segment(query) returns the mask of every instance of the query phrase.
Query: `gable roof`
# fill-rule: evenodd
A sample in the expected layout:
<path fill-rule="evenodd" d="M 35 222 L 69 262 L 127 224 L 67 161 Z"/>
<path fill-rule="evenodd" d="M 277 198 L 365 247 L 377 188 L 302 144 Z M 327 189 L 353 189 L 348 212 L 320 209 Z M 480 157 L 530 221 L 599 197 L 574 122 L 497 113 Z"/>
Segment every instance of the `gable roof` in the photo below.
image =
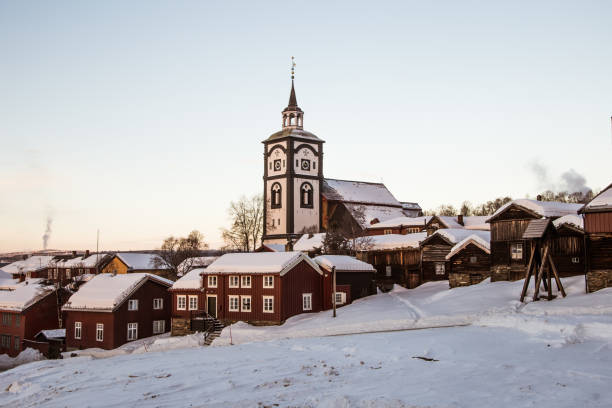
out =
<path fill-rule="evenodd" d="M 24 274 L 28 272 L 35 271 L 41 269 L 46 268 L 54 258 L 53 256 L 49 256 L 33 255 L 24 260 L 20 260 L 4 266 L 2 267 L 2 271 L 12 274 Z"/>
<path fill-rule="evenodd" d="M 320 266 L 330 272 L 334 266 L 337 272 L 347 271 L 352 272 L 354 271 L 359 272 L 375 272 L 376 270 L 371 264 L 361 261 L 353 257 L 345 255 L 322 255 L 314 258 L 314 261 Z"/>
<path fill-rule="evenodd" d="M 66 329 L 54 329 L 50 330 L 42 330 L 39 332 L 34 336 L 35 338 L 39 336 L 40 335 L 44 336 L 47 339 L 61 339 L 66 337 Z"/>
<path fill-rule="evenodd" d="M 374 204 L 386 206 L 392 206 L 402 208 L 402 204 L 394 197 L 384 184 L 368 182 L 331 179 L 324 179 L 322 185 L 322 194 L 327 200 L 334 201 L 341 201 L 347 203 L 370 204 Z"/>
<path fill-rule="evenodd" d="M 583 232 L 584 230 L 584 220 L 582 216 L 577 214 L 571 214 L 559 218 L 553 221 L 554 226 L 558 229 L 564 226 L 579 230 Z"/>
<path fill-rule="evenodd" d="M 418 232 L 420 233 L 406 234 L 391 234 L 379 235 L 363 237 L 359 239 L 364 244 L 362 245 L 368 247 L 362 251 L 375 251 L 394 250 L 410 248 L 419 248 L 420 243 L 427 238 L 427 232 Z"/>
<path fill-rule="evenodd" d="M 78 292 L 71 296 L 67 303 L 63 306 L 62 310 L 82 310 L 113 311 L 117 309 L 128 297 L 149 280 L 168 287 L 172 286 L 173 282 L 158 276 L 147 273 L 111 274 L 106 273 L 97 275 L 80 287 Z"/>
<path fill-rule="evenodd" d="M 610 184 L 590 201 L 578 210 L 582 213 L 595 212 L 608 211 L 612 210 L 612 184 Z"/>
<path fill-rule="evenodd" d="M 473 230 L 459 229 L 438 229 L 431 235 L 421 242 L 421 246 L 425 245 L 429 241 L 436 237 L 440 237 L 449 244 L 453 246 L 469 236 L 473 235 L 478 237 L 485 241 L 490 241 L 490 231 Z"/>
<path fill-rule="evenodd" d="M 271 252 L 249 253 L 233 253 L 223 255 L 202 272 L 202 274 L 219 274 L 242 273 L 279 273 L 281 276 L 285 274 L 301 261 L 305 261 L 319 273 L 322 274 L 322 272 L 317 264 L 309 257 L 301 252 Z"/>
<path fill-rule="evenodd" d="M 582 206 L 581 204 L 565 203 L 553 201 L 540 201 L 528 199 L 517 199 L 505 204 L 497 210 L 494 214 L 487 218 L 486 222 L 489 222 L 497 217 L 513 206 L 521 209 L 540 217 L 559 217 L 570 214 L 576 214 L 577 212 Z"/>
<path fill-rule="evenodd" d="M 128 266 L 128 268 L 135 270 L 142 270 L 165 269 L 170 269 L 165 265 L 161 265 L 158 267 L 154 267 L 154 260 L 159 257 L 158 255 L 149 253 L 132 253 L 126 252 L 122 253 L 120 252 L 115 254 L 120 260 Z"/>
<path fill-rule="evenodd" d="M 372 224 L 367 229 L 386 228 L 390 228 L 404 226 L 422 226 L 424 229 L 426 225 L 432 218 L 432 216 L 410 217 L 404 216 L 388 219 L 387 220 Z"/>
<path fill-rule="evenodd" d="M 481 236 L 476 234 L 471 234 L 456 244 L 452 247 L 450 252 L 446 255 L 446 259 L 449 260 L 464 249 L 470 244 L 472 244 L 478 247 L 488 254 L 490 254 L 490 240 L 487 240 Z"/>
<path fill-rule="evenodd" d="M 206 268 L 197 268 L 193 269 L 184 275 L 175 282 L 172 285 L 171 289 L 201 289 L 201 274 Z"/>
<path fill-rule="evenodd" d="M 29 279 L 22 282 L 6 286 L 0 290 L 0 310 L 23 311 L 37 302 L 41 299 L 54 292 L 54 287 L 42 285 L 42 279 Z"/>

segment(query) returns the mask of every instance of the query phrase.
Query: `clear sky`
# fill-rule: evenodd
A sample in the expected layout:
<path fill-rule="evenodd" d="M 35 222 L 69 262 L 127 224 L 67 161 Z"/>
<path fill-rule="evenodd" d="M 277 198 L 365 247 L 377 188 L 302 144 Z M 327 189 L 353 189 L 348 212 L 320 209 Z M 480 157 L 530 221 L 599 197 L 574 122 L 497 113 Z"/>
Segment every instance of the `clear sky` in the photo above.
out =
<path fill-rule="evenodd" d="M 599 189 L 612 182 L 612 1 L 485 1 L 309 2 L 148 1 L 0 1 L 0 251 L 40 249 L 47 216 L 53 219 L 49 248 L 95 249 L 96 229 L 100 229 L 101 249 L 142 249 L 158 247 L 164 237 L 200 229 L 213 247 L 221 244 L 219 228 L 228 225 L 226 210 L 230 201 L 262 192 L 263 139 L 281 128 L 281 111 L 288 102 L 290 56 L 296 56 L 296 88 L 299 105 L 305 112 L 304 127 L 325 140 L 325 177 L 384 182 L 398 200 L 419 202 L 423 208 L 433 208 L 443 203 L 480 202 L 504 195 L 515 197 L 533 196 L 547 186 L 532 171 L 534 163 L 547 169 L 552 186 L 559 183 L 560 174 L 572 169 L 585 176 L 589 187 Z"/>

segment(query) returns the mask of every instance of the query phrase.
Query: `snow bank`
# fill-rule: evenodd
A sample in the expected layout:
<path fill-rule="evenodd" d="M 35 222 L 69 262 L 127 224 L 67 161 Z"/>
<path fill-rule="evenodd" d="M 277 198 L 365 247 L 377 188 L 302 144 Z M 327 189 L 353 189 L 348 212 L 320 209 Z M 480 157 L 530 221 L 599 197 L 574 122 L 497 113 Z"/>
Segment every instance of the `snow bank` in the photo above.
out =
<path fill-rule="evenodd" d="M 0 371 L 2 371 L 24 364 L 31 362 L 46 359 L 40 351 L 30 348 L 26 348 L 16 357 L 12 358 L 5 354 L 0 354 Z"/>

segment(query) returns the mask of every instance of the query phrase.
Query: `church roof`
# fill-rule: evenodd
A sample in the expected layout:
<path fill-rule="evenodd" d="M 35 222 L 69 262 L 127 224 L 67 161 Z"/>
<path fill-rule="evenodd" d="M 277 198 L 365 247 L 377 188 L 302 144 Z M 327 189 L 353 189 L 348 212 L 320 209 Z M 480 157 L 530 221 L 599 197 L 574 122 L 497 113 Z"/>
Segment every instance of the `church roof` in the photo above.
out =
<path fill-rule="evenodd" d="M 285 138 L 286 137 L 295 137 L 300 138 L 311 139 L 318 142 L 323 142 L 323 140 L 319 138 L 311 132 L 306 131 L 302 129 L 290 128 L 286 128 L 273 134 L 267 138 L 264 142 L 272 141 L 272 140 Z"/>
<path fill-rule="evenodd" d="M 384 184 L 358 181 L 354 181 L 331 179 L 323 179 L 322 194 L 327 200 L 334 201 L 340 201 L 348 203 L 370 204 L 397 207 L 402 208 L 402 204 L 394 197 Z"/>

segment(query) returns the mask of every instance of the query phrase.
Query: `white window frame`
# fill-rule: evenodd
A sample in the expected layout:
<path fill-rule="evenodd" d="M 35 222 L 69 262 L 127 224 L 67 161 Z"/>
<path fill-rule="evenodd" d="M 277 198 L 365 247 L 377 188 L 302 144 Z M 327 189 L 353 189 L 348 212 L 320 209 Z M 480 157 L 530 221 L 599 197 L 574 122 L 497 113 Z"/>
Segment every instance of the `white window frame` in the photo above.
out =
<path fill-rule="evenodd" d="M 303 311 L 311 311 L 312 309 L 312 293 L 303 293 L 302 296 L 302 303 Z"/>
<path fill-rule="evenodd" d="M 346 304 L 346 293 L 344 292 L 336 292 L 335 295 L 335 301 L 336 305 L 342 305 Z"/>
<path fill-rule="evenodd" d="M 445 262 L 436 262 L 435 265 L 435 275 L 437 276 L 441 276 L 445 275 L 446 271 L 445 266 Z"/>
<path fill-rule="evenodd" d="M 129 299 L 128 302 L 128 311 L 138 311 L 138 299 Z"/>
<path fill-rule="evenodd" d="M 74 325 L 74 339 L 79 339 L 79 341 L 82 337 L 82 322 L 75 322 Z"/>
<path fill-rule="evenodd" d="M 138 323 L 136 322 L 132 322 L 127 324 L 127 340 L 130 341 L 137 340 L 138 338 Z M 133 337 L 130 333 L 134 333 Z"/>
<path fill-rule="evenodd" d="M 470 256 L 469 261 L 471 263 L 477 263 L 478 261 L 478 257 L 476 256 Z"/>
<path fill-rule="evenodd" d="M 186 309 L 187 305 L 187 299 L 186 295 L 177 295 L 177 310 L 188 310 Z"/>
<path fill-rule="evenodd" d="M 67 279 L 71 279 L 71 269 L 66 269 L 66 277 Z"/>
<path fill-rule="evenodd" d="M 156 310 L 163 310 L 163 298 L 154 298 L 153 301 L 153 309 Z"/>
<path fill-rule="evenodd" d="M 244 288 L 251 288 L 252 286 L 252 277 L 249 275 L 245 275 L 241 276 L 241 287 Z M 248 284 L 245 282 L 248 281 Z"/>
<path fill-rule="evenodd" d="M 385 234 L 383 235 L 388 235 L 393 234 L 393 230 L 391 229 L 384 229 L 383 233 Z"/>
<path fill-rule="evenodd" d="M 228 302 L 229 308 L 227 309 L 231 312 L 239 312 L 240 310 L 240 297 L 237 295 L 229 295 L 228 298 Z M 235 307 L 233 307 L 232 301 L 234 301 L 235 299 Z"/>
<path fill-rule="evenodd" d="M 229 278 L 229 285 L 228 283 L 229 288 L 239 288 L 240 286 L 240 277 L 237 275 L 230 275 Z"/>
<path fill-rule="evenodd" d="M 217 275 L 209 275 L 207 280 L 208 284 L 207 286 L 210 288 L 217 288 L 218 282 L 218 280 Z"/>
<path fill-rule="evenodd" d="M 165 332 L 165 320 L 154 320 L 153 323 L 153 334 L 160 334 Z"/>
<path fill-rule="evenodd" d="M 263 300 L 262 305 L 263 313 L 274 313 L 274 296 L 263 296 Z M 266 302 L 267 300 L 271 300 L 271 308 L 268 310 L 266 310 Z"/>
<path fill-rule="evenodd" d="M 510 247 L 510 250 L 511 260 L 518 261 L 523 260 L 524 256 L 523 252 L 524 248 L 523 244 L 521 243 L 512 243 Z"/>
<path fill-rule="evenodd" d="M 263 278 L 263 288 L 269 289 L 274 288 L 274 275 L 264 275 Z M 270 284 L 268 286 L 267 282 L 268 278 L 270 280 Z"/>
<path fill-rule="evenodd" d="M 252 310 L 252 300 L 250 295 L 244 295 L 240 296 L 240 307 L 242 312 L 251 312 Z M 244 300 L 247 300 L 247 298 L 249 302 L 249 306 L 247 309 L 244 304 Z"/>
<path fill-rule="evenodd" d="M 580 258 L 578 257 L 572 257 L 571 259 L 572 263 L 580 263 Z"/>
<path fill-rule="evenodd" d="M 198 310 L 198 296 L 196 295 L 189 295 L 188 298 L 188 306 L 189 310 Z M 196 300 L 195 301 L 195 303 L 193 306 L 192 301 Z"/>
<path fill-rule="evenodd" d="M 100 323 L 96 323 L 96 341 L 101 342 L 105 341 L 104 340 L 104 324 Z"/>

